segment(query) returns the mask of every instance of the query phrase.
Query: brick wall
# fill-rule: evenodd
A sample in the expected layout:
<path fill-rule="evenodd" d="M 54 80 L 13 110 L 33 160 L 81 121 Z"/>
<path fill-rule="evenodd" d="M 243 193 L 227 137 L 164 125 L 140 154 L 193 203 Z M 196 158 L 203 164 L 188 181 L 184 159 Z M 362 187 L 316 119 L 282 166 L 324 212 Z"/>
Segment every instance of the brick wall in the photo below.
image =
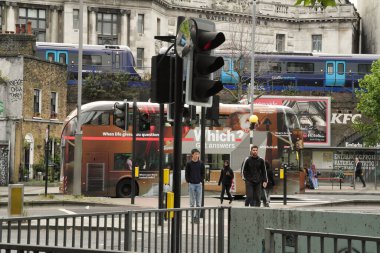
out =
<path fill-rule="evenodd" d="M 36 39 L 34 35 L 20 34 L 1 34 L 0 39 L 0 55 L 27 55 L 32 56 L 34 55 Z"/>

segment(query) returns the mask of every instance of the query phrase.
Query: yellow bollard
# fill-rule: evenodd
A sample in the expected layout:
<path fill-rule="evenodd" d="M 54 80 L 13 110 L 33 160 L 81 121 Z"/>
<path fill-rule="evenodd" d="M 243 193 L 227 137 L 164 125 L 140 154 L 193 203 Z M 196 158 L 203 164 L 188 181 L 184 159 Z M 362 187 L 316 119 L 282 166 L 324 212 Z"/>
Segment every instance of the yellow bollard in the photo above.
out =
<path fill-rule="evenodd" d="M 8 197 L 9 195 L 8 202 L 8 216 L 22 216 L 23 214 L 24 200 L 24 185 L 22 184 L 10 184 L 8 187 Z"/>
<path fill-rule="evenodd" d="M 166 205 L 167 209 L 174 208 L 174 193 L 172 192 L 167 192 Z M 172 211 L 166 213 L 166 218 L 168 218 L 168 216 L 171 218 L 175 217 L 174 216 L 174 212 Z"/>
<path fill-rule="evenodd" d="M 169 185 L 170 181 L 170 169 L 164 169 L 163 172 L 163 184 L 165 185 Z"/>
<path fill-rule="evenodd" d="M 139 167 L 136 166 L 135 169 L 135 178 L 138 178 L 139 176 Z"/>
<path fill-rule="evenodd" d="M 284 168 L 280 168 L 280 179 L 284 179 Z"/>

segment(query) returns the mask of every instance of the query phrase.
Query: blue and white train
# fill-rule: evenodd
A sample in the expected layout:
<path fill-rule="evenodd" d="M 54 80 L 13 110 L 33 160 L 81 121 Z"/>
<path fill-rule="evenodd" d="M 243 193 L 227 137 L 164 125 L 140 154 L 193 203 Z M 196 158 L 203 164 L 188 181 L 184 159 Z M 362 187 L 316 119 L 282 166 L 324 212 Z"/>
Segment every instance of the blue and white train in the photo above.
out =
<path fill-rule="evenodd" d="M 296 55 L 286 54 L 282 55 L 278 54 L 255 54 L 255 82 L 263 89 L 270 91 L 276 90 L 279 91 L 287 89 L 293 89 L 299 91 L 332 91 L 336 92 L 343 91 L 352 91 L 358 87 L 358 80 L 363 78 L 366 74 L 370 73 L 372 63 L 380 58 L 380 55 L 353 55 L 313 54 L 300 54 Z M 232 89 L 238 81 L 238 74 L 234 69 L 234 58 L 224 55 L 225 66 L 220 73 L 220 78 L 223 84 Z M 242 76 L 243 80 L 250 78 L 250 71 L 246 71 Z M 245 69 L 250 70 L 250 66 Z"/>
<path fill-rule="evenodd" d="M 135 60 L 129 47 L 117 45 L 83 45 L 83 57 L 82 72 L 84 76 L 90 73 L 129 73 L 138 80 L 141 79 L 135 68 Z M 77 84 L 78 66 L 78 56 L 79 46 L 76 44 L 62 43 L 58 43 L 36 42 L 36 56 L 41 59 L 54 62 L 62 63 L 67 65 L 69 77 L 68 80 L 68 84 Z"/>

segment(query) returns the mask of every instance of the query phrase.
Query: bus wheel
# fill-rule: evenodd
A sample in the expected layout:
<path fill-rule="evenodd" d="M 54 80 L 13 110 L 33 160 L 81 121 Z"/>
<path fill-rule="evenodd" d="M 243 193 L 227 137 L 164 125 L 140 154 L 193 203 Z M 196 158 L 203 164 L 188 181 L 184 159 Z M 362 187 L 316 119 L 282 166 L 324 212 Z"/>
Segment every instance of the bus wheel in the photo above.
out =
<path fill-rule="evenodd" d="M 120 182 L 119 182 L 117 186 L 116 191 L 117 197 L 123 197 L 121 198 L 130 197 L 131 193 L 132 193 L 131 180 L 124 180 Z"/>
<path fill-rule="evenodd" d="M 116 193 L 117 197 L 126 198 L 126 197 L 130 197 L 132 192 L 132 182 L 130 179 L 126 179 L 121 181 L 117 184 L 116 191 Z M 138 187 L 136 183 L 135 186 L 135 196 L 138 196 Z"/>

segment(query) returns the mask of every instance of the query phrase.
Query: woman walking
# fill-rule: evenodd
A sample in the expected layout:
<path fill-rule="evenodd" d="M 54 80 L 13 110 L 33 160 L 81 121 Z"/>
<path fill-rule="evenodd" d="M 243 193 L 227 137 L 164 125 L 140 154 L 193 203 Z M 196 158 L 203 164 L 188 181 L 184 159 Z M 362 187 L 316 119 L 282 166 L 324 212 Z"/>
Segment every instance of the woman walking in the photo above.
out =
<path fill-rule="evenodd" d="M 220 197 L 221 204 L 223 203 L 224 195 L 225 191 L 226 191 L 229 199 L 229 203 L 230 205 L 233 199 L 231 195 L 230 190 L 234 176 L 234 174 L 231 168 L 228 160 L 226 160 L 225 159 L 223 168 L 221 171 L 220 177 L 218 185 L 222 184 L 221 196 Z"/>

